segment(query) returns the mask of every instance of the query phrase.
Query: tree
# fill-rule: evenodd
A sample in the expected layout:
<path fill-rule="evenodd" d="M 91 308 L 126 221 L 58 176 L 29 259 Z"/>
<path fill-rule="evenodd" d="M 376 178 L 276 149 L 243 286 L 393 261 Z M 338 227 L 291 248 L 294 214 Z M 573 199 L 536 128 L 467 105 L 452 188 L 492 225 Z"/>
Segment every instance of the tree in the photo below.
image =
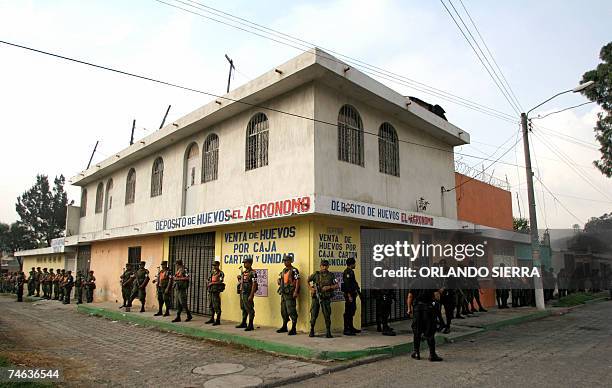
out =
<path fill-rule="evenodd" d="M 599 217 L 593 217 L 585 224 L 584 229 L 585 232 L 602 232 L 606 231 L 608 232 L 612 232 L 612 213 L 606 213 Z"/>
<path fill-rule="evenodd" d="M 601 48 L 600 55 L 601 63 L 593 70 L 588 71 L 583 75 L 581 83 L 592 81 L 596 83 L 591 87 L 586 89 L 581 92 L 590 100 L 596 102 L 605 111 L 598 114 L 598 119 L 594 130 L 596 134 L 595 137 L 600 144 L 601 159 L 592 163 L 607 177 L 612 177 L 612 41 Z"/>
<path fill-rule="evenodd" d="M 36 182 L 32 187 L 17 198 L 16 210 L 20 218 L 19 227 L 23 229 L 25 241 L 33 243 L 37 247 L 49 246 L 52 239 L 63 236 L 65 228 L 66 216 L 67 195 L 64 190 L 65 178 L 61 175 L 55 178 L 52 191 L 47 176 L 43 175 L 37 175 Z"/>
<path fill-rule="evenodd" d="M 10 255 L 17 251 L 36 248 L 37 246 L 36 242 L 32 240 L 27 232 L 27 230 L 23 225 L 18 222 L 16 222 L 11 225 L 0 223 L 0 251 Z M 18 261 L 21 268 L 22 263 L 19 258 Z"/>
<path fill-rule="evenodd" d="M 513 218 L 513 228 L 516 232 L 528 234 L 530 231 L 529 225 L 529 221 L 525 218 Z"/>

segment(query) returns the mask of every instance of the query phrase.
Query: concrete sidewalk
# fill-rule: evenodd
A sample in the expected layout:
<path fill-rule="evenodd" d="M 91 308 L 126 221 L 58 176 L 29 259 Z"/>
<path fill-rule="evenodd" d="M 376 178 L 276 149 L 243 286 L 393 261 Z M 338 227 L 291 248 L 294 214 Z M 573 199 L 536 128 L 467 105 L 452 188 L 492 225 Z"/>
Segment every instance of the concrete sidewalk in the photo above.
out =
<path fill-rule="evenodd" d="M 299 333 L 295 337 L 276 333 L 276 328 L 262 327 L 256 326 L 256 331 L 248 332 L 235 328 L 235 322 L 225 321 L 219 326 L 214 326 L 203 324 L 209 317 L 195 316 L 191 322 L 171 323 L 172 317 L 154 317 L 152 312 L 125 312 L 119 309 L 117 304 L 108 302 L 78 305 L 77 311 L 119 321 L 126 321 L 145 326 L 195 337 L 231 343 L 269 352 L 315 360 L 349 360 L 382 355 L 395 355 L 409 353 L 413 348 L 410 321 L 397 322 L 392 324 L 398 335 L 394 337 L 384 336 L 371 327 L 365 328 L 361 334 L 349 337 L 343 336 L 339 333 L 334 333 L 334 338 L 330 339 L 324 338 L 320 332 L 315 338 L 309 338 L 306 333 Z M 495 308 L 486 313 L 479 313 L 473 317 L 460 320 L 453 320 L 451 333 L 447 335 L 437 333 L 436 338 L 437 343 L 453 342 L 481 332 L 561 313 L 566 310 L 551 308 L 542 312 L 532 308 L 523 308 L 499 310 Z"/>

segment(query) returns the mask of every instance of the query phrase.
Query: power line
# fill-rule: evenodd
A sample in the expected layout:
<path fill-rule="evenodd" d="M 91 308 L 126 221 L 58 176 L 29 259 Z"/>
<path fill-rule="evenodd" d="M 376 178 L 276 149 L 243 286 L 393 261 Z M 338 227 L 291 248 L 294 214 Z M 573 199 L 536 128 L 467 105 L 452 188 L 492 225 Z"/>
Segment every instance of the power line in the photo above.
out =
<path fill-rule="evenodd" d="M 332 50 L 321 48 L 334 53 L 347 59 L 343 62 L 332 56 L 321 54 L 322 57 L 344 65 L 349 64 L 374 77 L 382 79 L 414 89 L 421 92 L 487 115 L 506 121 L 514 123 L 518 121 L 511 115 L 470 100 L 466 99 L 397 74 L 349 57 Z M 247 22 L 259 27 L 254 27 L 238 21 L 229 19 L 234 23 L 237 23 L 248 28 L 275 36 L 272 37 L 202 14 L 162 0 L 154 0 L 157 2 L 216 22 L 293 48 L 303 52 L 308 52 L 315 47 L 298 42 L 302 40 L 280 32 L 271 33 L 264 30 L 276 31 L 252 22 Z M 180 0 L 173 1 L 210 13 L 212 12 L 207 10 Z M 286 42 L 278 39 L 290 40 L 279 35 L 284 35 L 298 41 Z M 200 3 L 189 0 L 190 2 L 206 7 Z M 227 19 L 229 18 L 213 13 L 211 14 Z M 241 20 L 247 20 L 238 17 L 232 16 Z"/>
<path fill-rule="evenodd" d="M 551 115 L 563 112 L 569 110 L 573 109 L 586 105 L 591 104 L 596 102 L 594 101 L 588 101 L 583 103 L 572 106 L 556 111 L 549 113 L 543 116 L 538 115 L 537 117 L 533 118 L 530 119 L 532 120 L 539 119 L 543 119 Z"/>
<path fill-rule="evenodd" d="M 502 157 L 503 157 L 513 149 L 515 148 L 518 143 L 522 138 L 519 138 L 516 142 L 501 155 L 488 166 L 482 170 L 482 174 L 484 174 L 486 170 L 493 166 L 495 164 L 499 162 Z M 476 177 L 480 175 L 480 174 L 481 173 L 477 174 L 473 177 L 471 177 L 458 185 L 457 185 L 450 189 L 445 189 L 443 188 L 442 192 L 449 192 L 455 190 L 460 187 L 469 182 L 472 180 L 476 179 Z"/>
<path fill-rule="evenodd" d="M 584 221 L 579 218 L 564 205 L 548 188 L 538 176 L 534 175 L 534 176 L 546 190 L 563 209 L 571 215 L 579 222 L 583 222 Z"/>
<path fill-rule="evenodd" d="M 465 39 L 476 55 L 478 59 L 481 63 L 491 78 L 506 100 L 517 114 L 520 114 L 520 110 L 514 104 L 503 87 L 499 85 L 498 81 L 495 77 L 491 72 L 478 53 L 478 52 L 457 21 L 449 9 L 443 1 L 444 0 L 439 0 Z M 457 12 L 457 15 L 468 32 L 471 36 L 471 33 L 463 21 L 460 15 Z M 454 5 L 449 1 L 449 2 L 455 11 L 456 12 Z M 479 44 L 475 41 L 476 45 Z M 485 60 L 487 60 L 485 56 Z"/>
<path fill-rule="evenodd" d="M 600 150 L 596 146 L 585 141 L 571 136 L 567 135 L 554 131 L 548 129 L 537 125 L 532 126 L 536 128 L 541 130 L 545 135 L 552 136 L 564 141 L 589 149 L 597 151 Z"/>
<path fill-rule="evenodd" d="M 298 114 L 247 102 L 205 91 L 200 90 L 185 86 L 121 70 L 61 55 L 9 42 L 0 40 L 0 43 L 45 55 L 84 65 L 148 81 L 208 96 L 252 107 L 282 114 L 331 126 L 337 127 L 337 123 L 333 123 L 311 117 L 309 117 Z M 413 142 L 406 140 L 398 139 L 398 142 L 404 143 L 463 156 L 489 161 L 490 159 L 468 154 L 458 152 L 425 144 Z M 363 133 L 378 137 L 378 132 L 363 129 Z M 495 162 L 514 166 L 514 164 L 507 162 L 499 161 L 500 157 Z"/>
<path fill-rule="evenodd" d="M 563 162 L 569 167 L 583 180 L 594 189 L 608 199 L 611 199 L 606 193 L 598 188 L 594 183 L 589 180 L 583 172 L 578 170 L 574 165 L 570 158 L 552 144 L 548 144 L 545 139 L 540 136 L 536 133 L 532 132 L 549 150 L 559 157 L 560 157 Z"/>
<path fill-rule="evenodd" d="M 484 45 L 487 52 L 488 53 L 500 74 L 502 79 L 507 87 L 507 88 L 517 104 L 521 111 L 524 111 L 510 84 L 507 80 L 505 76 L 492 53 L 489 48 L 486 42 L 480 32 L 476 24 L 472 18 L 469 12 L 465 6 L 462 0 L 459 0 L 464 10 L 475 29 L 482 42 Z"/>

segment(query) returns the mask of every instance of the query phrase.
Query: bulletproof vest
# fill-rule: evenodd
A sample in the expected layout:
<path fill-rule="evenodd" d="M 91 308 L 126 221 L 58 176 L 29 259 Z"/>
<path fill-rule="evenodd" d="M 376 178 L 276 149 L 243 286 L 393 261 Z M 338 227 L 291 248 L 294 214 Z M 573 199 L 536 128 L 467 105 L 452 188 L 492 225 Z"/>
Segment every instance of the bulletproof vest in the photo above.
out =
<path fill-rule="evenodd" d="M 253 276 L 254 270 L 250 269 L 252 270 L 244 270 L 242 274 L 242 293 L 245 294 L 250 294 L 252 286 L 254 280 Z"/>
<path fill-rule="evenodd" d="M 284 268 L 280 275 L 280 288 L 282 293 L 288 294 L 292 294 L 295 289 L 294 282 L 294 277 L 298 270 L 292 267 L 290 268 Z"/>
<path fill-rule="evenodd" d="M 333 286 L 335 279 L 335 275 L 329 271 L 325 272 L 321 272 L 317 271 L 315 275 L 313 280 L 316 285 L 318 285 L 318 289 L 320 294 L 320 297 L 324 299 L 328 299 L 332 297 L 334 291 L 322 291 L 322 288 L 326 286 Z"/>
<path fill-rule="evenodd" d="M 213 270 L 210 276 L 210 281 L 215 283 L 210 286 L 210 291 L 213 292 L 219 292 L 223 291 L 224 286 L 221 284 L 224 280 L 224 273 L 221 271 L 215 271 Z"/>
<path fill-rule="evenodd" d="M 168 285 L 170 279 L 169 274 L 169 270 L 164 270 L 166 271 L 161 270 L 163 271 L 160 271 L 159 276 L 158 287 L 165 289 Z"/>
<path fill-rule="evenodd" d="M 182 277 L 187 275 L 187 270 L 183 268 L 182 272 L 181 270 L 177 270 L 175 276 L 175 281 L 174 280 L 176 287 L 180 290 L 184 290 L 188 289 L 189 285 L 189 280 L 182 280 L 176 279 L 176 277 Z"/>
<path fill-rule="evenodd" d="M 140 285 L 141 284 L 145 281 L 145 280 L 147 276 L 148 272 L 146 269 L 139 269 L 136 273 L 136 277 Z"/>

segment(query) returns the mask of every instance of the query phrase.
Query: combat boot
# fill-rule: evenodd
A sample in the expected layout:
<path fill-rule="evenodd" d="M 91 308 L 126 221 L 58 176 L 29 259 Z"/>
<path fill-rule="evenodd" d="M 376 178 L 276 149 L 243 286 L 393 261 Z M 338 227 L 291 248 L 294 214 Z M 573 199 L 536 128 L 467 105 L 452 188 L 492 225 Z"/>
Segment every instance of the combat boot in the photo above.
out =
<path fill-rule="evenodd" d="M 345 328 L 343 331 L 343 335 L 348 336 L 355 336 L 355 334 L 352 330 Z"/>
<path fill-rule="evenodd" d="M 214 316 L 214 312 L 213 314 L 208 321 L 205 322 L 205 324 L 213 324 L 215 321 Z"/>
<path fill-rule="evenodd" d="M 172 322 L 181 322 L 181 320 L 180 315 L 177 315 L 176 318 L 171 321 Z"/>
<path fill-rule="evenodd" d="M 192 316 L 191 313 L 188 312 L 187 319 L 186 318 L 185 322 L 188 322 L 192 320 Z"/>
<path fill-rule="evenodd" d="M 313 337 L 315 336 L 314 331 L 314 325 L 311 325 L 310 331 L 309 333 L 309 337 Z"/>
<path fill-rule="evenodd" d="M 243 317 L 242 322 L 238 325 L 234 327 L 238 328 L 246 328 L 247 326 L 246 321 L 246 317 Z"/>
<path fill-rule="evenodd" d="M 333 338 L 333 336 L 332 336 L 330 328 L 327 328 L 326 331 L 326 338 Z M 354 335 L 353 333 L 352 335 Z"/>
<path fill-rule="evenodd" d="M 218 313 L 215 321 L 212 325 L 212 326 L 216 326 L 220 325 L 220 315 L 222 314 Z"/>
<path fill-rule="evenodd" d="M 165 313 L 162 315 L 165 317 L 171 315 L 169 313 L 169 309 L 167 308 Z"/>
<path fill-rule="evenodd" d="M 253 323 L 253 319 L 249 319 L 249 321 L 248 325 L 245 329 L 245 331 L 253 331 L 254 329 Z"/>
<path fill-rule="evenodd" d="M 419 352 L 416 351 L 411 354 L 411 358 L 415 359 L 416 360 L 420 360 L 420 356 Z"/>
<path fill-rule="evenodd" d="M 162 316 L 162 311 L 161 309 L 156 313 L 155 312 L 154 316 Z"/>
<path fill-rule="evenodd" d="M 144 305 L 141 305 L 140 313 L 144 313 L 145 312 Z"/>
<path fill-rule="evenodd" d="M 287 323 L 289 322 L 284 321 L 281 328 L 277 329 L 276 331 L 277 333 L 281 333 L 288 332 Z"/>
<path fill-rule="evenodd" d="M 292 321 L 292 326 L 289 332 L 288 331 L 288 335 L 296 335 L 296 322 Z"/>

